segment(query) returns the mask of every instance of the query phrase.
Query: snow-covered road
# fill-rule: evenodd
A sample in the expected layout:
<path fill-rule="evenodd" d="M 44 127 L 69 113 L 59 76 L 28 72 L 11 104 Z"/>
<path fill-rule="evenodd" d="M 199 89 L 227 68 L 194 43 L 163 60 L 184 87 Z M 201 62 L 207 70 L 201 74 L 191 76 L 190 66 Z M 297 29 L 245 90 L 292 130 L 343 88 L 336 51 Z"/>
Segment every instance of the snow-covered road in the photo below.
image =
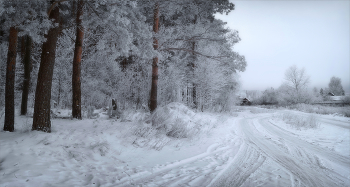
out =
<path fill-rule="evenodd" d="M 345 186 L 349 185 L 349 179 L 341 174 L 345 174 L 341 170 L 340 174 L 326 166 L 326 162 L 330 162 L 339 166 L 344 166 L 344 171 L 348 170 L 350 165 L 350 161 L 349 157 L 343 156 L 324 148 L 309 143 L 300 139 L 289 132 L 279 127 L 268 121 L 269 117 L 259 117 L 261 118 L 243 119 L 238 123 L 245 137 L 245 141 L 248 145 L 253 147 L 264 157 L 266 157 L 266 162 L 269 162 L 269 170 L 260 169 L 256 172 L 259 173 L 254 181 L 255 182 L 254 186 L 261 184 L 264 186 L 320 186 Z M 267 172 L 271 176 L 278 176 L 278 180 L 267 180 L 260 177 L 266 175 L 262 172 Z M 233 180 L 232 182 L 222 186 L 235 186 L 235 181 Z M 289 184 L 278 184 L 279 180 L 286 182 L 290 179 Z"/>
<path fill-rule="evenodd" d="M 156 150 L 145 147 L 135 146 L 133 143 L 137 137 L 130 132 L 131 123 L 114 122 L 103 118 L 92 120 L 87 119 L 81 121 L 54 119 L 55 128 L 51 134 L 33 131 L 27 131 L 19 130 L 13 133 L 0 131 L 0 186 L 168 186 L 199 186 L 226 187 L 273 186 L 316 186 L 320 187 L 341 186 L 350 186 L 350 118 L 327 115 L 316 115 L 320 127 L 316 129 L 305 129 L 297 130 L 282 121 L 280 117 L 286 112 L 294 113 L 296 117 L 306 117 L 310 114 L 293 111 L 276 111 L 251 108 L 233 115 L 223 114 L 198 114 L 203 121 L 215 121 L 218 125 L 207 133 L 191 139 L 174 139 L 161 150 Z M 28 119 L 24 117 L 17 117 L 17 123 L 27 124 Z"/>
<path fill-rule="evenodd" d="M 128 186 L 132 185 L 159 186 L 227 186 L 231 187 L 240 186 L 326 186 L 349 186 L 350 166 L 350 158 L 334 151 L 303 140 L 295 134 L 278 126 L 271 121 L 273 114 L 264 114 L 238 118 L 230 118 L 227 122 L 231 128 L 232 139 L 226 139 L 218 144 L 214 144 L 208 148 L 207 152 L 187 159 L 178 161 L 145 175 L 140 175 L 130 176 L 118 184 Z M 321 120 L 328 123 L 324 125 L 333 125 L 342 127 L 348 129 L 349 125 L 341 121 L 326 119 Z"/>

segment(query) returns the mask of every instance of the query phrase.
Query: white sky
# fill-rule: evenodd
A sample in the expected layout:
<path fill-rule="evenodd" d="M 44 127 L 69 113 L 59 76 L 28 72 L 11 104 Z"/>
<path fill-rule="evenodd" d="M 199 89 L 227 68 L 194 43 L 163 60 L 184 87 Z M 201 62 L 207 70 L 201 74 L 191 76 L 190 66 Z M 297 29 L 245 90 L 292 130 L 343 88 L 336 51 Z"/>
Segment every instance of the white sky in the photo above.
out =
<path fill-rule="evenodd" d="M 349 45 L 350 41 L 349 18 L 350 0 L 336 1 L 327 0 L 319 1 L 276 1 L 278 0 L 250 1 L 232 1 L 235 5 L 235 10 L 227 15 L 216 15 L 216 17 L 226 22 L 228 27 L 234 30 L 238 30 L 242 40 L 234 47 L 234 50 L 245 56 L 248 65 L 245 72 L 241 73 L 242 90 L 263 90 L 270 87 L 278 88 L 282 83 L 286 69 L 295 64 L 299 68 L 305 68 L 306 72 L 310 77 L 310 88 L 317 87 L 318 89 L 327 87 L 331 77 L 334 76 L 341 78 L 343 87 L 346 92 L 350 92 L 350 61 L 349 56 L 350 50 Z"/>

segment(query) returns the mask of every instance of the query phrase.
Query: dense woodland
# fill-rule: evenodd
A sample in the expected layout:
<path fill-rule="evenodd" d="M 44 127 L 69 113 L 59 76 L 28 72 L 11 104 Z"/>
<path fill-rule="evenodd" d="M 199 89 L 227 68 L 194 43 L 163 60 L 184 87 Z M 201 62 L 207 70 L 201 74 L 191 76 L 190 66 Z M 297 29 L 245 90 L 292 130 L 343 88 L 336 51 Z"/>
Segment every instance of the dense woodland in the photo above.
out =
<path fill-rule="evenodd" d="M 157 107 L 173 102 L 180 102 L 198 111 L 213 110 L 227 110 L 234 101 L 234 94 L 237 89 L 237 72 L 245 70 L 246 64 L 245 57 L 233 51 L 233 47 L 240 39 L 237 31 L 229 30 L 221 20 L 215 19 L 215 13 L 226 14 L 234 10 L 234 5 L 227 0 L 68 0 L 53 0 L 49 1 L 33 0 L 0 0 L 0 106 L 5 112 L 4 131 L 14 131 L 14 116 L 15 108 L 21 108 L 21 115 L 27 115 L 27 108 L 34 108 L 32 130 L 51 132 L 50 109 L 54 107 L 71 109 L 73 118 L 82 119 L 82 112 L 90 107 L 99 108 L 109 106 L 113 97 L 116 101 L 118 110 L 132 109 L 153 112 Z"/>

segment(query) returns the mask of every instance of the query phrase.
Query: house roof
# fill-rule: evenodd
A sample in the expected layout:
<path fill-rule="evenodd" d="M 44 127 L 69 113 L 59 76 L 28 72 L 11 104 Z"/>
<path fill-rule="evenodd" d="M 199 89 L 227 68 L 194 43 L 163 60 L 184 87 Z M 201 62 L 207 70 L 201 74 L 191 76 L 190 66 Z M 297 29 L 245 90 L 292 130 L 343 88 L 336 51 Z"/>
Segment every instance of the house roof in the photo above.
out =
<path fill-rule="evenodd" d="M 345 96 L 330 96 L 330 98 L 329 96 L 330 100 L 335 101 L 341 101 L 345 99 Z"/>
<path fill-rule="evenodd" d="M 247 98 L 243 98 L 242 100 L 249 101 L 251 101 Z"/>

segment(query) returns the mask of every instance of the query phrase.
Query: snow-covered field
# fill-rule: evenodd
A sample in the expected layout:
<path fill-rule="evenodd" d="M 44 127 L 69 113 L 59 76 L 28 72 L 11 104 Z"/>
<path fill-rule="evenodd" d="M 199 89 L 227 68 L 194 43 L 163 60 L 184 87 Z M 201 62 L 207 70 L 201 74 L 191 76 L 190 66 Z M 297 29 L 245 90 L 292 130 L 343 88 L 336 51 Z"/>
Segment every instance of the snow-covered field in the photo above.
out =
<path fill-rule="evenodd" d="M 283 117 L 286 113 L 291 114 L 296 118 L 307 118 L 310 114 L 295 111 L 281 110 L 271 110 L 252 107 L 242 107 L 239 111 L 228 114 L 200 113 L 175 113 L 181 115 L 173 119 L 179 124 L 191 124 L 185 137 L 176 138 L 172 129 L 173 136 L 168 136 L 160 131 L 152 130 L 152 126 L 139 119 L 134 121 L 109 119 L 104 111 L 94 111 L 99 113 L 99 117 L 95 119 L 74 120 L 66 119 L 52 119 L 52 134 L 35 131 L 30 131 L 32 121 L 30 117 L 17 116 L 15 126 L 16 131 L 12 133 L 0 130 L 0 186 L 104 186 L 257 186 L 350 186 L 350 118 L 330 115 L 321 115 L 313 114 L 313 122 L 317 123 L 317 128 L 303 128 L 297 129 L 284 122 Z"/>

